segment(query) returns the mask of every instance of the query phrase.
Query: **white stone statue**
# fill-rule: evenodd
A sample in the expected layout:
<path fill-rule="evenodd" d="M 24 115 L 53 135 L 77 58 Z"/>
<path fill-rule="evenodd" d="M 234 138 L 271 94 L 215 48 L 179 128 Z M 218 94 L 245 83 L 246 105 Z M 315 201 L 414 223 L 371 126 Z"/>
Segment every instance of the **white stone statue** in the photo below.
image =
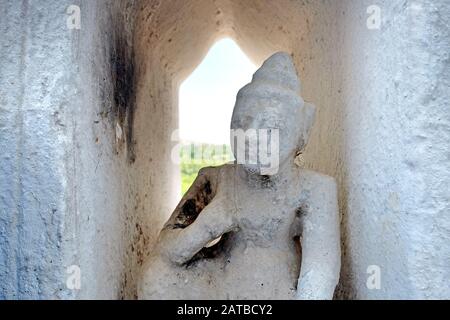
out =
<path fill-rule="evenodd" d="M 300 84 L 291 57 L 285 53 L 276 53 L 266 61 L 255 74 L 251 83 L 244 87 L 238 94 L 231 126 L 233 132 L 264 132 L 256 139 L 249 133 L 247 143 L 232 141 L 237 161 L 232 164 L 202 169 L 192 186 L 180 202 L 161 232 L 157 243 L 146 263 L 139 284 L 138 294 L 140 299 L 332 299 L 339 278 L 340 266 L 340 227 L 336 184 L 333 178 L 299 167 L 295 162 L 296 157 L 306 144 L 316 111 L 313 106 L 304 102 L 299 94 Z M 250 147 L 252 143 L 260 140 L 272 151 L 266 154 L 270 163 L 261 161 L 260 149 Z M 247 158 L 238 152 L 249 151 Z"/>

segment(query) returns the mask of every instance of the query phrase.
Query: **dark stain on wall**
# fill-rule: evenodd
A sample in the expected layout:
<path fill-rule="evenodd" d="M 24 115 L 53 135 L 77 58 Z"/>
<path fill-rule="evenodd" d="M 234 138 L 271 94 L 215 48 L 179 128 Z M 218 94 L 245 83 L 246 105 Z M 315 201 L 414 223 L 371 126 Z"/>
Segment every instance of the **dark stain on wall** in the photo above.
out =
<path fill-rule="evenodd" d="M 119 124 L 123 133 L 121 140 L 124 140 L 119 142 L 119 147 L 126 147 L 128 161 L 133 164 L 135 160 L 135 144 L 133 128 L 136 103 L 136 74 L 135 57 L 133 43 L 133 28 L 129 28 L 131 18 L 125 13 L 120 14 L 122 15 L 115 16 L 111 23 L 111 30 L 108 41 L 109 45 L 109 61 L 112 91 L 113 105 L 111 109 L 111 117 L 115 122 L 114 127 Z"/>
<path fill-rule="evenodd" d="M 113 94 L 115 106 L 114 112 L 125 133 L 128 159 L 133 163 L 135 160 L 133 134 L 133 126 L 135 106 L 135 77 L 134 56 L 132 48 L 128 48 L 126 40 L 118 36 L 113 43 L 114 46 L 111 51 L 111 66 L 113 86 Z"/>

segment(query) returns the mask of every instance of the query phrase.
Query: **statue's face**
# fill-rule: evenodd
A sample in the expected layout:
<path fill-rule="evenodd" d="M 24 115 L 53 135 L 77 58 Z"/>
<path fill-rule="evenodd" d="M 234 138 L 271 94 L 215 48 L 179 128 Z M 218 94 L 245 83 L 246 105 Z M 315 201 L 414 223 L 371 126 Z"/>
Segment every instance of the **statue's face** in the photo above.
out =
<path fill-rule="evenodd" d="M 313 121 L 314 115 L 314 107 L 305 103 L 300 96 L 300 82 L 296 73 L 295 67 L 288 53 L 276 53 L 266 60 L 253 76 L 252 82 L 240 90 L 237 97 L 231 125 L 231 144 L 237 163 L 241 165 L 251 173 L 263 175 L 276 175 L 280 166 L 294 156 L 296 151 L 303 148 L 306 144 Z"/>
<path fill-rule="evenodd" d="M 242 165 L 247 171 L 253 174 L 268 175 L 277 174 L 279 166 L 295 156 L 295 153 L 306 145 L 312 123 L 313 107 L 306 104 L 298 97 L 294 104 L 290 96 L 289 107 L 284 106 L 286 97 L 274 96 L 269 99 L 262 97 L 248 99 L 244 96 L 239 98 L 234 111 L 231 126 L 231 143 L 234 155 L 238 163 Z"/>

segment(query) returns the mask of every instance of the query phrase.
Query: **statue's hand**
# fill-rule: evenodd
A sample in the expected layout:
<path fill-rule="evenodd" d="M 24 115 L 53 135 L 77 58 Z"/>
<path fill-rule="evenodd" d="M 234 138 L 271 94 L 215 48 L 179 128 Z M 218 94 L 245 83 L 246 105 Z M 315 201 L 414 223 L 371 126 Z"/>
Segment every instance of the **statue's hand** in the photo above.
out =
<path fill-rule="evenodd" d="M 223 235 L 237 228 L 236 218 L 227 210 L 227 202 L 225 198 L 216 196 L 201 212 L 195 221 L 186 228 L 173 230 L 169 233 L 166 232 L 161 242 L 169 259 L 173 262 L 180 265 L 189 261 L 197 253 L 203 248 L 207 246 L 210 242 L 217 239 Z"/>
<path fill-rule="evenodd" d="M 237 227 L 232 209 L 232 203 L 225 193 L 218 189 L 217 169 L 209 168 L 200 172 L 196 180 L 184 197 L 163 230 L 160 235 L 159 244 L 161 252 L 165 255 L 173 262 L 177 264 L 183 264 L 190 260 L 193 256 L 209 243 L 226 233 L 231 231 Z"/>

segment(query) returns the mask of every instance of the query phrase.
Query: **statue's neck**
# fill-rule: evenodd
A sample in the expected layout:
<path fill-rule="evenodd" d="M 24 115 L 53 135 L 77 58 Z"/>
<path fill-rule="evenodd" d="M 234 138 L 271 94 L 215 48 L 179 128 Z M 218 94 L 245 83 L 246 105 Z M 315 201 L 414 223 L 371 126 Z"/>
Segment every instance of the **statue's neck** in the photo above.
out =
<path fill-rule="evenodd" d="M 280 186 L 288 184 L 294 179 L 298 176 L 299 168 L 295 165 L 293 157 L 289 157 L 291 158 L 280 165 L 276 174 L 272 175 L 265 175 L 253 174 L 246 171 L 243 166 L 238 166 L 239 175 L 243 180 L 247 181 L 249 185 L 257 187 L 266 188 L 277 188 Z"/>

